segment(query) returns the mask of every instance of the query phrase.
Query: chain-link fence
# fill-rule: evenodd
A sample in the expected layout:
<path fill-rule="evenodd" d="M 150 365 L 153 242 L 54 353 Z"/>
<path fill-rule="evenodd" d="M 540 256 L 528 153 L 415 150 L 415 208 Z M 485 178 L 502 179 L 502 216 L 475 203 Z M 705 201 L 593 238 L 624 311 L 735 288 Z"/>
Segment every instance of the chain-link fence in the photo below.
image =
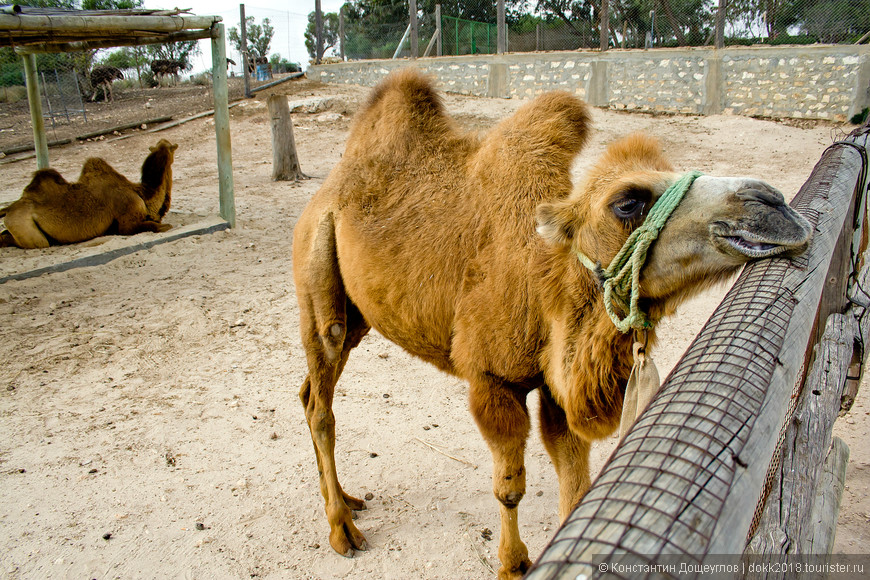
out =
<path fill-rule="evenodd" d="M 866 42 L 870 36 L 870 0 L 584 0 L 506 0 L 507 52 L 695 46 L 719 46 Z M 407 41 L 396 51 L 409 29 L 409 0 L 380 1 L 350 0 L 336 13 L 324 13 L 325 36 L 331 40 L 335 56 L 350 60 L 408 56 Z M 491 53 L 496 51 L 496 2 L 492 0 L 446 0 L 440 4 L 440 28 L 435 25 L 435 2 L 416 1 L 420 45 L 418 55 L 423 56 L 437 29 L 443 55 Z M 603 35 L 600 26 L 604 14 L 609 25 Z"/>

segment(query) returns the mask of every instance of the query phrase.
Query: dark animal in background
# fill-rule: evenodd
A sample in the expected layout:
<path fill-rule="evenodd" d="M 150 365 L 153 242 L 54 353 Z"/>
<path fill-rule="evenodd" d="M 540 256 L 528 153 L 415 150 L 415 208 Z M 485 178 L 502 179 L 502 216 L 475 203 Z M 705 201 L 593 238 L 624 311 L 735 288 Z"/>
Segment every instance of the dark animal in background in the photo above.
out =
<path fill-rule="evenodd" d="M 112 89 L 114 80 L 121 80 L 125 77 L 118 68 L 110 66 L 98 66 L 93 69 L 90 74 L 90 82 L 95 91 L 90 101 L 95 101 L 100 88 L 103 88 L 104 101 L 113 101 L 113 96 Z"/>
<path fill-rule="evenodd" d="M 167 76 L 172 76 L 177 84 L 179 72 L 187 68 L 185 64 L 181 61 L 175 60 L 156 59 L 151 61 L 150 66 L 155 79 L 159 83 L 161 78 Z"/>

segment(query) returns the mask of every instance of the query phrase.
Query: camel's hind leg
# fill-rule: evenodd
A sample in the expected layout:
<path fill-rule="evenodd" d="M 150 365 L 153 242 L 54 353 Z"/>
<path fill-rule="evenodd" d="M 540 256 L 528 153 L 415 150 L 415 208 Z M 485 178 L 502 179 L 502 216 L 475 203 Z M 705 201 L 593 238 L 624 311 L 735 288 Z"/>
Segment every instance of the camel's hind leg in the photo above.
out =
<path fill-rule="evenodd" d="M 19 200 L 8 207 L 4 219 L 4 223 L 16 246 L 27 249 L 46 248 L 50 247 L 50 241 L 36 223 L 33 205 L 26 201 Z"/>
<path fill-rule="evenodd" d="M 297 289 L 300 305 L 300 326 L 310 372 L 301 386 L 300 395 L 313 441 L 319 471 L 321 492 L 325 501 L 325 509 L 330 526 L 330 542 L 333 548 L 342 555 L 351 556 L 354 549 L 365 550 L 367 546 L 365 538 L 353 523 L 352 510 L 365 509 L 365 502 L 345 493 L 338 480 L 334 454 L 335 446 L 335 419 L 332 406 L 335 385 L 343 369 L 351 350 L 357 345 L 370 328 L 355 306 L 347 300 L 338 267 L 332 219 L 328 219 L 320 224 L 310 253 L 305 257 L 305 264 L 295 264 Z"/>

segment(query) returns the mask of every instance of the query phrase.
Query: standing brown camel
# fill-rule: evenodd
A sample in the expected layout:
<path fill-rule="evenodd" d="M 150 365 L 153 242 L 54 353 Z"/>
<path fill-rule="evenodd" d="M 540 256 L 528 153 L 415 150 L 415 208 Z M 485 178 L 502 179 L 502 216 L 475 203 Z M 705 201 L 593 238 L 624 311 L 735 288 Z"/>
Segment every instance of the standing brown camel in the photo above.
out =
<path fill-rule="evenodd" d="M 37 171 L 19 199 L 0 211 L 7 231 L 0 233 L 0 246 L 17 246 L 23 248 L 45 248 L 52 244 L 67 244 L 80 242 L 108 234 L 130 235 L 145 231 L 160 232 L 170 229 L 170 225 L 160 223 L 171 205 L 172 165 L 177 146 L 162 138 L 150 151 L 142 166 L 141 182 L 137 184 L 131 182 L 100 158 L 86 159 L 77 183 L 68 183 L 55 169 L 42 169 Z"/>
<path fill-rule="evenodd" d="M 342 491 L 334 459 L 335 419 L 331 408 L 335 385 L 353 348 L 372 327 L 414 355 L 470 382 L 470 409 L 494 457 L 493 492 L 500 503 L 499 578 L 519 578 L 530 565 L 527 548 L 520 538 L 516 511 L 525 491 L 524 450 L 530 427 L 526 398 L 531 389 L 540 389 L 542 437 L 557 472 L 560 489 L 559 513 L 563 521 L 590 485 L 588 462 L 591 441 L 611 434 L 617 427 L 631 365 L 632 333 L 620 333 L 606 312 L 599 277 L 578 259 L 578 251 L 606 267 L 634 229 L 641 225 L 654 204 L 679 177 L 652 138 L 634 134 L 612 145 L 578 187 L 572 189 L 571 163 L 587 139 L 590 121 L 586 105 L 565 92 L 548 93 L 524 106 L 481 139 L 459 131 L 443 111 L 440 98 L 420 74 L 405 70 L 382 81 L 354 121 L 345 154 L 301 216 L 294 232 L 293 261 L 302 337 L 310 370 L 299 392 L 313 439 L 333 548 L 347 557 L 367 546 L 350 513 L 365 508 L 364 502 Z M 653 327 L 649 339 L 655 343 L 654 324 L 689 296 L 737 271 L 750 258 L 799 253 L 808 246 L 810 224 L 785 204 L 781 194 L 761 180 L 697 177 L 650 250 L 641 274 L 639 304 Z"/>

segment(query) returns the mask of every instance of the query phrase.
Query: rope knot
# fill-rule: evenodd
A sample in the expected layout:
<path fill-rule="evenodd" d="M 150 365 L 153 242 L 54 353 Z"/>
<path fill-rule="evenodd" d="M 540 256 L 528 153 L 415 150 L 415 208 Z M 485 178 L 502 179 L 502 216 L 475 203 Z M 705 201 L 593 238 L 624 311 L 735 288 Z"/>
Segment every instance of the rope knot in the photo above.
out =
<path fill-rule="evenodd" d="M 602 270 L 600 262 L 594 262 L 578 249 L 576 253 L 581 263 L 598 276 L 604 290 L 603 298 L 606 310 L 617 329 L 624 333 L 632 329 L 639 330 L 649 330 L 652 326 L 645 313 L 641 311 L 638 305 L 640 294 L 639 287 L 640 273 L 646 261 L 649 248 L 658 237 L 666 222 L 693 183 L 702 173 L 693 171 L 683 175 L 663 193 L 653 206 L 644 222 L 632 232 L 620 250 L 607 268 Z"/>

